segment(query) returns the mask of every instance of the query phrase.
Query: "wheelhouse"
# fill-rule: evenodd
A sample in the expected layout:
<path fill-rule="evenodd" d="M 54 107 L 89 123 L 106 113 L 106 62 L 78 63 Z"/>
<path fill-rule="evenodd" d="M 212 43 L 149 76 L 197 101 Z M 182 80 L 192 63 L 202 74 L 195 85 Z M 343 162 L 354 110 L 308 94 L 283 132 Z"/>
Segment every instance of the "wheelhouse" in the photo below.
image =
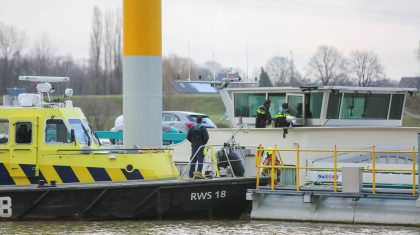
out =
<path fill-rule="evenodd" d="M 231 103 L 236 123 L 243 122 L 252 125 L 255 123 L 256 110 L 259 105 L 263 104 L 266 99 L 271 99 L 270 113 L 274 115 L 281 109 L 282 103 L 287 102 L 289 105 L 289 110 L 291 115 L 296 117 L 296 125 L 303 126 L 401 126 L 403 117 L 405 102 L 407 95 L 414 97 L 417 90 L 409 88 L 354 87 L 333 86 L 326 86 L 322 87 L 301 87 L 297 88 L 287 87 L 257 88 L 228 88 L 227 91 L 232 101 Z"/>

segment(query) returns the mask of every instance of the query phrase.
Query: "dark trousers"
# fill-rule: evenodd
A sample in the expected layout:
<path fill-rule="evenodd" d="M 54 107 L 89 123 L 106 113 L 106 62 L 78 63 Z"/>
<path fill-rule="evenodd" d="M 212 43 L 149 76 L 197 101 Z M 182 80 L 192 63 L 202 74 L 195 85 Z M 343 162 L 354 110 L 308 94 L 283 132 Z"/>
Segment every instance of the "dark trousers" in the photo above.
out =
<path fill-rule="evenodd" d="M 192 153 L 190 159 L 192 159 L 191 162 L 189 173 L 189 177 L 193 177 L 193 172 L 195 171 L 196 167 L 196 162 L 198 162 L 198 167 L 197 171 L 202 172 L 204 156 L 203 150 L 204 152 L 204 148 L 201 148 L 195 156 L 193 159 L 193 157 L 195 153 L 196 153 L 199 148 L 199 146 L 197 147 L 192 147 Z"/>

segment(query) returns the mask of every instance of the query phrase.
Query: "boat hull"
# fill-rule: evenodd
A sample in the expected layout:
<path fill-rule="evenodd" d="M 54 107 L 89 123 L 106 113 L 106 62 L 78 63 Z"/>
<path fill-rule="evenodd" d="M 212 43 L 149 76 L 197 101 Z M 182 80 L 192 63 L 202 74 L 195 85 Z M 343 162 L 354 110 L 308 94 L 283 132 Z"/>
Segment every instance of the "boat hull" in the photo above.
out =
<path fill-rule="evenodd" d="M 246 200 L 246 191 L 250 188 L 255 188 L 256 178 L 221 178 L 208 180 L 173 180 L 116 182 L 77 184 L 62 184 L 55 187 L 39 187 L 35 185 L 21 186 L 3 186 L 0 190 L 0 198 L 3 204 L 0 204 L 2 210 L 0 219 L 7 220 L 34 219 L 153 219 L 180 218 L 238 218 L 244 213 L 250 213 L 251 202 Z"/>

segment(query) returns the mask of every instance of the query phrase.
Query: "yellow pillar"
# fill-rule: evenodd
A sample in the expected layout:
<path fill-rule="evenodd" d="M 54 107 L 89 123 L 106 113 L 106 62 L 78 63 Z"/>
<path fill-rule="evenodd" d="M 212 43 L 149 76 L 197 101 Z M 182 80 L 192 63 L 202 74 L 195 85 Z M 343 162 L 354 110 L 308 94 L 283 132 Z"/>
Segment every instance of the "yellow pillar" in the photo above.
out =
<path fill-rule="evenodd" d="M 124 131 L 124 145 L 129 148 L 135 145 L 141 147 L 162 147 L 162 141 L 161 117 L 162 107 L 162 60 L 161 6 L 161 0 L 124 0 L 123 5 L 123 95 Z"/>

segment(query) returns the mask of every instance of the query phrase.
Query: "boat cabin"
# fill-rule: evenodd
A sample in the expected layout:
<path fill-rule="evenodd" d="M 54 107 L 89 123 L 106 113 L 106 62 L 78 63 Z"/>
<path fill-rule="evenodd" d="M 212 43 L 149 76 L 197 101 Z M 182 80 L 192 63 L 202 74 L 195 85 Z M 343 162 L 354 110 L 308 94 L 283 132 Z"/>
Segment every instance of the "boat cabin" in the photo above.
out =
<path fill-rule="evenodd" d="M 403 117 L 405 101 L 407 96 L 415 97 L 417 90 L 413 88 L 360 87 L 338 86 L 324 86 L 322 87 L 272 87 L 262 88 L 258 87 L 244 88 L 227 88 L 226 90 L 231 100 L 229 109 L 233 110 L 234 119 L 237 124 L 241 122 L 251 125 L 255 125 L 256 109 L 267 99 L 271 100 L 270 112 L 273 117 L 281 108 L 283 103 L 288 102 L 290 115 L 296 116 L 296 126 L 401 126 Z"/>
<path fill-rule="evenodd" d="M 40 182 L 68 183 L 106 181 L 121 181 L 147 179 L 176 178 L 179 174 L 173 163 L 169 149 L 140 149 L 136 148 L 124 149 L 112 146 L 103 147 L 80 108 L 73 107 L 71 100 L 72 90 L 66 89 L 64 103 L 52 102 L 51 97 L 52 87 L 50 82 L 63 82 L 69 78 L 51 77 L 23 76 L 21 80 L 37 82 L 37 93 L 23 93 L 15 97 L 4 97 L 4 105 L 0 107 L 0 185 L 19 185 L 36 184 Z"/>

